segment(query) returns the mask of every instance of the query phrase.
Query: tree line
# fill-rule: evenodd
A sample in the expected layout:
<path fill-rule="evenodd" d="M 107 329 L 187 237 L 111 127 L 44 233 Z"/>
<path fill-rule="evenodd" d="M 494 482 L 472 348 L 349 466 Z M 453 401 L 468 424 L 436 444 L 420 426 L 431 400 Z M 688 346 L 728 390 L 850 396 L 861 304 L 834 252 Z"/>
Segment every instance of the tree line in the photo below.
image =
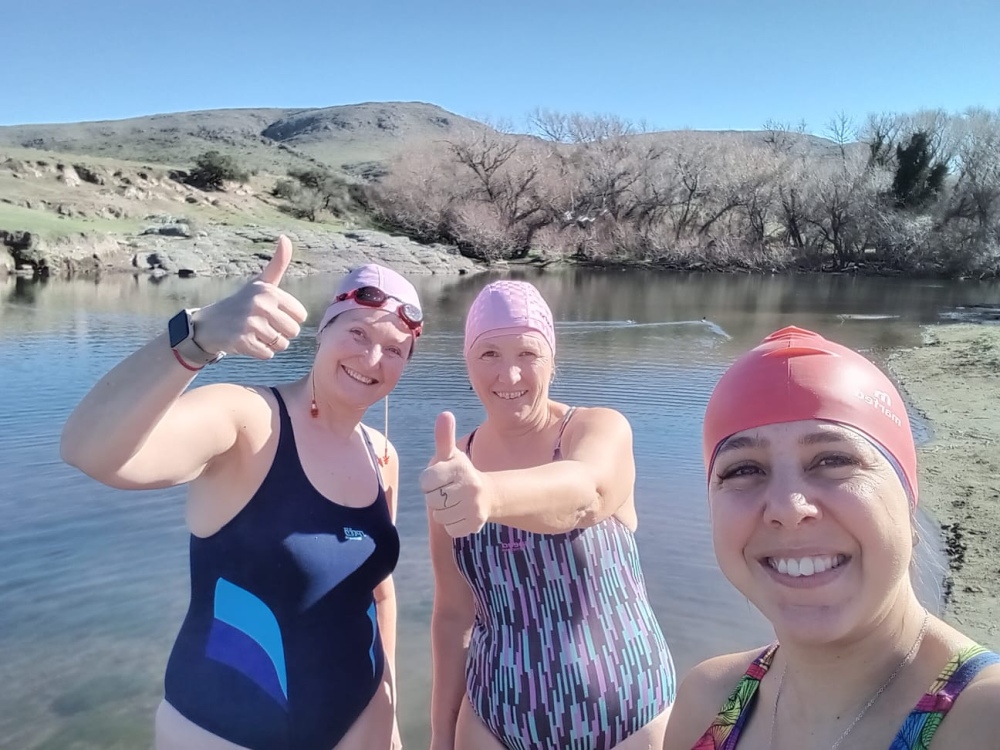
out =
<path fill-rule="evenodd" d="M 799 269 L 983 277 L 1000 275 L 1000 110 L 971 109 L 956 115 L 938 111 L 873 115 L 858 124 L 842 114 L 829 120 L 823 137 L 808 135 L 803 125 L 768 122 L 757 132 L 709 133 L 695 131 L 649 132 L 621 118 L 535 110 L 525 134 L 508 127 L 483 127 L 464 138 L 424 145 L 393 161 L 377 180 L 353 181 L 320 166 L 290 171 L 271 191 L 290 215 L 309 220 L 365 214 L 375 225 L 425 241 L 456 245 L 464 255 L 490 262 L 521 260 L 531 256 L 598 264 L 645 264 L 677 269 L 776 271 Z M 226 181 L 249 179 L 232 158 L 211 152 L 202 155 L 186 181 L 216 190 Z"/>
<path fill-rule="evenodd" d="M 1000 112 L 972 109 L 955 116 L 938 111 L 874 115 L 858 125 L 843 115 L 831 119 L 824 139 L 806 135 L 804 127 L 770 122 L 754 133 L 646 132 L 621 118 L 535 111 L 530 136 L 488 127 L 465 139 L 436 144 L 395 161 L 384 179 L 355 195 L 379 224 L 421 240 L 456 244 L 465 255 L 489 261 L 516 260 L 535 254 L 603 264 L 651 264 L 678 269 L 813 270 L 866 270 L 912 274 L 993 276 L 1000 273 Z"/>

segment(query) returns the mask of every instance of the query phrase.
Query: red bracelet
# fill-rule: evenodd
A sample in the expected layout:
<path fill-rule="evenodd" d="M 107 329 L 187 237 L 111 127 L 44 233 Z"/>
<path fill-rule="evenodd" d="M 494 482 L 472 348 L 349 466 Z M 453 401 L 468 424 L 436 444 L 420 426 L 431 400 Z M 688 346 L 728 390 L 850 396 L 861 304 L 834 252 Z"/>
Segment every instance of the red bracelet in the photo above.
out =
<path fill-rule="evenodd" d="M 203 369 L 204 365 L 199 367 L 195 367 L 188 364 L 177 351 L 176 349 L 171 348 L 176 360 L 184 367 L 190 371 L 197 372 Z"/>

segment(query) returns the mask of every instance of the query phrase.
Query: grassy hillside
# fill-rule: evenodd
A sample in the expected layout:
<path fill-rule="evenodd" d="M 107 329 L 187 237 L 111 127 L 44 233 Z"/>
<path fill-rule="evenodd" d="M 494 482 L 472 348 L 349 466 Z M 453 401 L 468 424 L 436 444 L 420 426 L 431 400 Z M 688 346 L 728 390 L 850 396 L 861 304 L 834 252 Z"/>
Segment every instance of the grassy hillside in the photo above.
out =
<path fill-rule="evenodd" d="M 373 103 L 314 109 L 234 109 L 165 114 L 123 120 L 49 125 L 24 125 L 0 127 L 0 148 L 29 148 L 38 150 L 189 167 L 197 155 L 213 149 L 237 158 L 247 169 L 280 174 L 288 169 L 320 164 L 338 170 L 355 171 L 363 162 L 382 161 L 424 142 L 460 137 L 486 127 L 427 103 Z"/>

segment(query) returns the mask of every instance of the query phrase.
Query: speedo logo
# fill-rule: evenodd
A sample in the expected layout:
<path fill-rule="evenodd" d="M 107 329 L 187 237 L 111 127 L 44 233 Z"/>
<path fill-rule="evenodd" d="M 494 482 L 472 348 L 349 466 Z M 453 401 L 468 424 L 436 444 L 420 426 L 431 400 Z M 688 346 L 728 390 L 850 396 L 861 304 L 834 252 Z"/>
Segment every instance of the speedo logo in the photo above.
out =
<path fill-rule="evenodd" d="M 862 391 L 858 391 L 857 396 L 868 405 L 879 411 L 890 419 L 895 425 L 902 427 L 902 420 L 892 411 L 892 400 L 890 396 L 884 392 L 876 389 L 870 397 Z"/>
<path fill-rule="evenodd" d="M 347 540 L 360 540 L 366 537 L 365 532 L 358 530 L 349 527 L 344 527 L 344 535 Z"/>

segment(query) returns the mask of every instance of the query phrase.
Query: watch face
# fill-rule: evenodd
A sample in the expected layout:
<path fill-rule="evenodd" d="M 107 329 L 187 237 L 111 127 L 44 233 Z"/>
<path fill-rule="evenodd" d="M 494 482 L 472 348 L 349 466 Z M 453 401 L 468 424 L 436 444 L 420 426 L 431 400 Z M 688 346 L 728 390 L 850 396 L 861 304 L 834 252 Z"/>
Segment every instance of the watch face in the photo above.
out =
<path fill-rule="evenodd" d="M 190 332 L 188 315 L 186 311 L 182 310 L 170 319 L 168 326 L 170 345 L 173 348 L 177 346 L 188 337 Z"/>

